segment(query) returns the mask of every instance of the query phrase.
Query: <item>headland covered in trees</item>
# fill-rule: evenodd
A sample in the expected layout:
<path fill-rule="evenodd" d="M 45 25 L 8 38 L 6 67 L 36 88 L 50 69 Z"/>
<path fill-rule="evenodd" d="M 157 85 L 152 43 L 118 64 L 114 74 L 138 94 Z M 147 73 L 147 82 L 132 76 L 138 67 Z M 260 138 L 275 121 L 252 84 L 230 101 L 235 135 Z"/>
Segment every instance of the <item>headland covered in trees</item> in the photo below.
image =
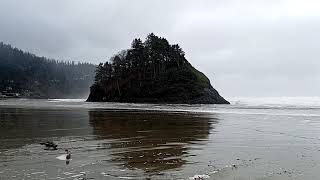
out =
<path fill-rule="evenodd" d="M 97 67 L 94 84 L 90 87 L 90 94 L 87 101 L 99 101 L 118 102 L 161 103 L 184 103 L 193 104 L 197 103 L 204 104 L 229 104 L 211 85 L 209 79 L 202 73 L 196 69 L 186 60 L 184 51 L 177 44 L 172 45 L 164 38 L 158 37 L 151 32 L 143 43 L 141 39 L 134 39 L 130 49 L 124 50 L 114 56 L 108 61 L 103 64 L 101 62 Z"/>
<path fill-rule="evenodd" d="M 81 98 L 87 96 L 89 89 L 93 82 L 96 65 L 88 63 L 79 63 L 59 61 L 36 56 L 36 55 L 29 53 L 0 42 L 0 97 L 15 97 L 38 98 Z"/>

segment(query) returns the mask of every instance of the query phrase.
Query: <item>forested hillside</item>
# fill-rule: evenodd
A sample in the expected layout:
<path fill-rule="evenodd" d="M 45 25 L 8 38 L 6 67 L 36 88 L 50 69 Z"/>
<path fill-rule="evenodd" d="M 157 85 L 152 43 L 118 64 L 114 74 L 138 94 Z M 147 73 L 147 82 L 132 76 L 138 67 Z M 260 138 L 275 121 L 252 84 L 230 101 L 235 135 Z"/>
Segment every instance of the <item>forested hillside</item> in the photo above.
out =
<path fill-rule="evenodd" d="M 89 91 L 89 86 L 93 83 L 94 73 L 96 66 L 88 63 L 79 63 L 59 61 L 36 56 L 36 55 L 28 53 L 1 42 L 0 45 L 0 95 L 4 96 L 4 94 L 10 95 L 15 94 L 19 95 L 19 97 L 42 98 L 75 98 L 84 97 Z"/>

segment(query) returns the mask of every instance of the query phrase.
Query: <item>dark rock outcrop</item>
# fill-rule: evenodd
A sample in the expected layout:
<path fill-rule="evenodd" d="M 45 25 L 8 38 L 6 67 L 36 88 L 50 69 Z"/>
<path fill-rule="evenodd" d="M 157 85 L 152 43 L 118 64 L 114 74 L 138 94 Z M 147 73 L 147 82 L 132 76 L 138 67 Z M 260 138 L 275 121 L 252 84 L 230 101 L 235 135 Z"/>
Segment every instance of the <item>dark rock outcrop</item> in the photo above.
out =
<path fill-rule="evenodd" d="M 90 87 L 90 94 L 87 101 L 94 102 L 123 102 L 146 103 L 164 103 L 199 104 L 229 104 L 211 85 L 209 79 L 202 73 L 194 68 L 184 57 L 184 53 L 178 45 L 171 45 L 164 39 L 150 34 L 143 44 L 139 39 L 134 40 L 132 49 L 115 56 L 111 59 L 111 63 L 107 62 L 98 66 L 95 83 Z"/>

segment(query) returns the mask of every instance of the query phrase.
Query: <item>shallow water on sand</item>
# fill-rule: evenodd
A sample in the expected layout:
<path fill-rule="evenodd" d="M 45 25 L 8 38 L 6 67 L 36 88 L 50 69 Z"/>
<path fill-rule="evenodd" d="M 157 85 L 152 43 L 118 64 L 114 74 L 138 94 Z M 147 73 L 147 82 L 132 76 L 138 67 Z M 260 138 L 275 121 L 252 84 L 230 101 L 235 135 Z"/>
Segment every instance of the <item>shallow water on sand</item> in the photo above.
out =
<path fill-rule="evenodd" d="M 199 176 L 209 179 L 234 179 L 239 180 L 258 179 L 317 179 L 320 175 L 319 170 L 320 164 L 320 106 L 304 104 L 300 106 L 289 104 L 248 104 L 237 101 L 230 105 L 162 105 L 140 104 L 100 103 L 87 103 L 82 100 L 36 100 L 10 99 L 0 101 L 0 179 L 84 179 L 157 179 L 193 179 Z M 58 144 L 58 150 L 52 151 L 45 150 L 39 143 L 46 141 L 53 141 Z M 69 149 L 72 154 L 72 159 L 68 164 L 63 160 L 56 158 L 66 153 L 64 149 Z"/>

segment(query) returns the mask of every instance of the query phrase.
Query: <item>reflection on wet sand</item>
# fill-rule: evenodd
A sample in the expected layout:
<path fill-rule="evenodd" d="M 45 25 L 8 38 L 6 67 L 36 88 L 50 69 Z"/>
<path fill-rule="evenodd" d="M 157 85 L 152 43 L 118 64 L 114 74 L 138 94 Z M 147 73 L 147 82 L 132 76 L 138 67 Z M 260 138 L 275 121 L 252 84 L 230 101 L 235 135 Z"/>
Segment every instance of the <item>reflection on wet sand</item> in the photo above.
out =
<path fill-rule="evenodd" d="M 2 145 L 0 149 L 15 148 L 21 147 L 27 144 L 35 143 L 39 143 L 45 141 L 51 141 L 56 138 L 60 137 L 82 135 L 86 135 L 92 131 L 88 126 L 88 115 L 87 111 L 76 110 L 56 109 L 34 109 L 12 108 L 0 108 L 0 141 Z"/>
<path fill-rule="evenodd" d="M 130 168 L 137 168 L 149 172 L 158 173 L 164 170 L 181 167 L 186 162 L 185 157 L 189 156 L 188 151 L 193 144 L 193 147 L 202 146 L 206 143 L 210 132 L 216 122 L 214 118 L 203 114 L 187 113 L 136 111 L 103 111 L 89 111 L 90 124 L 93 126 L 93 133 L 99 138 L 112 140 L 112 144 L 107 144 L 112 151 L 112 161 Z"/>

